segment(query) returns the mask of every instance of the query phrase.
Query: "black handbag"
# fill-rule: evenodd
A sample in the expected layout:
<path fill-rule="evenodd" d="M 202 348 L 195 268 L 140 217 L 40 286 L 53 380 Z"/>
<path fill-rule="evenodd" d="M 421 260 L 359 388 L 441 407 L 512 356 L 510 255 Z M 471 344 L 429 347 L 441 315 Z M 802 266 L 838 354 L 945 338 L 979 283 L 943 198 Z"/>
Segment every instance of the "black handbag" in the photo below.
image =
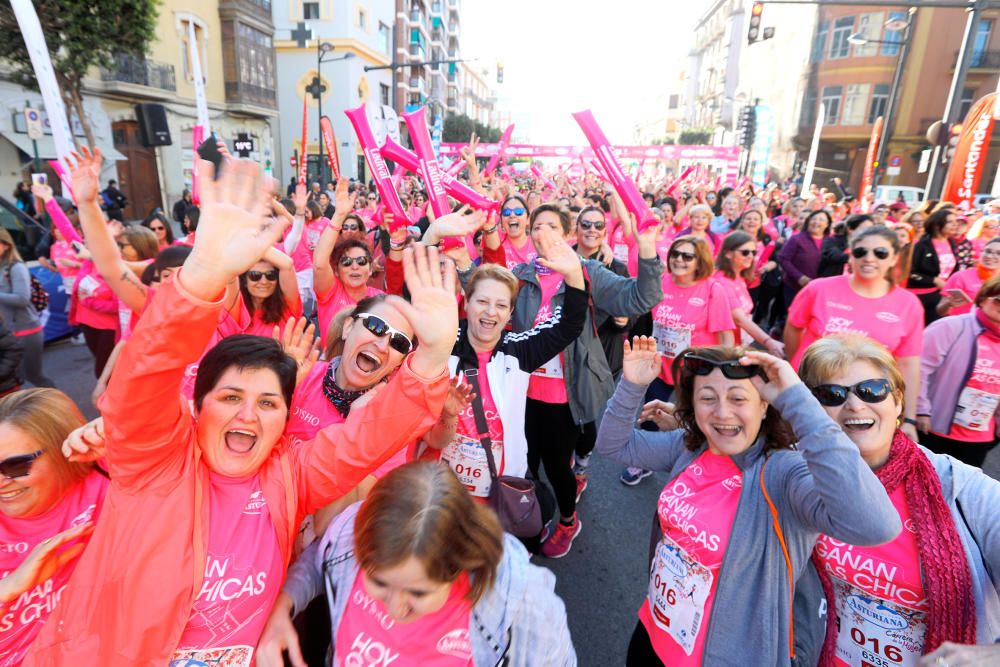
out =
<path fill-rule="evenodd" d="M 499 476 L 492 451 L 492 443 L 482 401 L 478 377 L 478 369 L 465 369 L 464 373 L 474 395 L 472 406 L 480 444 L 485 452 L 491 479 L 491 486 L 487 501 L 489 505 L 497 515 L 504 530 L 517 537 L 527 538 L 539 535 L 543 527 L 542 510 L 536 491 L 536 486 L 533 480 L 512 476 Z"/>

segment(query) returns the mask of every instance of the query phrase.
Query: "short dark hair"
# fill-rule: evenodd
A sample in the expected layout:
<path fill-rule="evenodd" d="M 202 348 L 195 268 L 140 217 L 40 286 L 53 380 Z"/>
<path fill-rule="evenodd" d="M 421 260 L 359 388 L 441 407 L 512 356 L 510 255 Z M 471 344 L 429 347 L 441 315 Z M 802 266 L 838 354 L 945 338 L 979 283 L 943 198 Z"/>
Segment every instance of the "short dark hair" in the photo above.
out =
<path fill-rule="evenodd" d="M 828 235 L 832 232 L 833 224 L 833 219 L 830 213 L 824 209 L 819 209 L 810 213 L 805 219 L 802 226 L 802 231 L 807 231 L 810 224 L 813 218 L 819 215 L 824 215 L 827 219 L 827 225 L 823 233 L 824 237 Z"/>
<path fill-rule="evenodd" d="M 200 217 L 200 208 L 197 206 L 190 206 L 185 209 L 184 216 L 188 218 L 190 221 L 188 228 L 189 232 L 196 232 Z"/>
<path fill-rule="evenodd" d="M 286 407 L 290 407 L 296 383 L 297 363 L 284 352 L 280 344 L 272 339 L 261 336 L 238 334 L 223 339 L 205 354 L 198 367 L 194 390 L 194 404 L 200 410 L 205 396 L 217 385 L 222 375 L 230 368 L 234 367 L 240 370 L 269 369 L 277 375 Z"/>
<path fill-rule="evenodd" d="M 949 216 L 955 215 L 955 210 L 950 207 L 940 207 L 924 219 L 924 230 L 925 234 L 932 238 L 939 234 L 947 223 Z"/>
<path fill-rule="evenodd" d="M 546 212 L 553 212 L 558 216 L 563 234 L 568 234 L 572 226 L 572 221 L 568 210 L 557 204 L 545 203 L 537 206 L 531 213 L 529 221 L 529 231 L 533 229 L 534 222 L 541 213 Z"/>
<path fill-rule="evenodd" d="M 847 232 L 855 232 L 862 224 L 869 221 L 874 223 L 872 216 L 865 214 L 855 214 L 846 218 L 844 222 Z"/>

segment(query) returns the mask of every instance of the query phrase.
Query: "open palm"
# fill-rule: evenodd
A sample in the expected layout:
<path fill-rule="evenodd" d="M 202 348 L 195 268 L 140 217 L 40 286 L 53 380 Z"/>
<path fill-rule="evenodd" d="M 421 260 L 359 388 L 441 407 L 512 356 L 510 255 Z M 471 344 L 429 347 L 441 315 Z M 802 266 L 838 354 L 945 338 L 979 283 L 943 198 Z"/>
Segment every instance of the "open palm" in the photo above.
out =
<path fill-rule="evenodd" d="M 74 195 L 78 204 L 95 201 L 97 198 L 99 187 L 100 171 L 103 158 L 100 148 L 95 148 L 92 153 L 86 146 L 81 146 L 78 152 L 71 153 L 71 159 L 67 161 Z"/>
<path fill-rule="evenodd" d="M 656 349 L 656 342 L 654 338 L 643 336 L 633 338 L 631 343 L 625 339 L 624 348 L 623 377 L 631 383 L 642 386 L 649 385 L 658 375 L 661 368 L 660 356 Z"/>

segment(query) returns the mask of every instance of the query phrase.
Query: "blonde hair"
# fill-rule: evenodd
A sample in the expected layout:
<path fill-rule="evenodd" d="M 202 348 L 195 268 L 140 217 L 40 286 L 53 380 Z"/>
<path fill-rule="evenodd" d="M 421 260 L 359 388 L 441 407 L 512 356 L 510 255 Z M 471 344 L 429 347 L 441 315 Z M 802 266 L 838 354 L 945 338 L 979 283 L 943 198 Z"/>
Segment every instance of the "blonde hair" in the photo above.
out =
<path fill-rule="evenodd" d="M 503 554 L 503 531 L 495 514 L 485 506 L 476 503 L 448 467 L 439 462 L 413 462 L 394 469 L 375 484 L 358 512 L 354 527 L 354 550 L 360 567 L 369 574 L 397 566 L 412 557 L 422 564 L 430 581 L 453 583 L 464 571 L 470 575 L 470 590 L 467 597 L 474 604 L 494 585 L 498 566 Z"/>
<path fill-rule="evenodd" d="M 811 388 L 824 384 L 828 384 L 831 378 L 842 372 L 853 363 L 862 362 L 870 364 L 889 380 L 895 400 L 900 405 L 904 405 L 905 382 L 893 356 L 884 345 L 872 339 L 859 334 L 833 334 L 817 340 L 806 349 L 799 366 L 799 375 L 804 383 Z"/>
<path fill-rule="evenodd" d="M 688 219 L 698 214 L 704 214 L 711 219 L 713 216 L 713 212 L 711 208 L 706 204 L 698 204 L 691 207 L 688 212 Z"/>
<path fill-rule="evenodd" d="M 6 228 L 0 227 L 0 243 L 4 243 L 8 245 L 7 249 L 0 253 L 0 264 L 12 264 L 24 262 L 18 251 L 10 233 Z"/>
<path fill-rule="evenodd" d="M 471 299 L 479 283 L 485 280 L 493 280 L 499 282 L 509 289 L 511 296 L 511 305 L 516 300 L 520 284 L 516 276 L 509 270 L 499 265 L 487 263 L 481 265 L 475 269 L 469 278 L 465 290 L 465 299 Z"/>
<path fill-rule="evenodd" d="M 85 478 L 93 469 L 93 464 L 70 462 L 62 455 L 62 444 L 71 432 L 85 423 L 85 419 L 74 402 L 65 394 L 57 389 L 45 388 L 31 388 L 18 391 L 0 398 L 0 423 L 7 423 L 18 428 L 34 440 L 47 456 L 57 475 L 68 485 Z"/>

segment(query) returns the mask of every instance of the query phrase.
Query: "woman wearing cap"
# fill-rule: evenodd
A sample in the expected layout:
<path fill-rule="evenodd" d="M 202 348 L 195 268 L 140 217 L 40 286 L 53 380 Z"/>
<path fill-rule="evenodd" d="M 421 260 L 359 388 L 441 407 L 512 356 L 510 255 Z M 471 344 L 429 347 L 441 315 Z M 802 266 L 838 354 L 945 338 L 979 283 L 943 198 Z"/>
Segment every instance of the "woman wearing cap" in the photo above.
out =
<path fill-rule="evenodd" d="M 55 389 L 25 389 L 0 399 L 0 539 L 5 547 L 0 552 L 0 619 L 0 662 L 5 665 L 18 665 L 62 595 L 101 509 L 110 482 L 95 465 L 76 453 L 67 460 L 62 451 L 63 441 L 85 421 L 70 397 Z"/>
<path fill-rule="evenodd" d="M 835 532 L 841 539 L 877 545 L 895 537 L 902 527 L 885 492 L 850 440 L 824 412 L 788 363 L 764 353 L 719 347 L 688 348 L 674 363 L 676 417 L 682 428 L 668 432 L 649 432 L 632 428 L 643 404 L 644 389 L 659 374 L 660 362 L 652 339 L 637 338 L 625 345 L 625 373 L 606 409 L 599 431 L 597 451 L 619 462 L 665 472 L 670 477 L 659 498 L 656 526 L 658 543 L 652 553 L 647 600 L 643 603 L 625 664 L 632 665 L 788 664 L 792 647 L 791 598 L 795 579 L 809 558 L 819 533 Z"/>
<path fill-rule="evenodd" d="M 214 332 L 227 284 L 249 268 L 278 240 L 285 226 L 269 216 L 269 193 L 262 187 L 260 167 L 251 161 L 228 159 L 219 180 L 213 180 L 213 165 L 202 161 L 199 183 L 205 223 L 183 268 L 159 290 L 122 352 L 119 368 L 101 401 L 112 485 L 99 524 L 53 616 L 29 650 L 26 665 L 81 664 L 164 665 L 173 660 L 215 662 L 247 666 L 289 563 L 293 539 L 304 516 L 349 491 L 404 444 L 407 436 L 436 422 L 447 392 L 447 361 L 457 323 L 451 278 L 440 274 L 435 249 L 408 251 L 406 273 L 413 301 L 405 310 L 422 344 L 391 382 L 343 424 L 329 425 L 312 441 L 292 447 L 282 437 L 296 377 L 296 364 L 273 340 L 246 335 L 227 337 L 203 356 L 197 372 L 193 408 L 179 394 L 186 367 L 200 356 Z M 91 161 L 86 151 L 74 175 L 74 190 L 86 198 L 97 185 L 99 159 Z"/>
<path fill-rule="evenodd" d="M 397 469 L 378 482 L 363 504 L 353 506 L 332 523 L 324 535 L 293 564 L 258 646 L 258 666 L 281 667 L 284 649 L 295 667 L 305 667 L 291 618 L 322 591 L 327 589 L 333 641 L 331 649 L 332 665 L 473 665 L 485 667 L 506 664 L 528 667 L 567 667 L 577 664 L 563 604 L 554 591 L 554 578 L 548 570 L 532 565 L 523 546 L 512 536 L 504 534 L 494 514 L 472 498 L 448 468 L 429 462 L 414 462 Z"/>
<path fill-rule="evenodd" d="M 790 307 L 785 333 L 785 342 L 793 367 L 797 367 L 804 351 L 813 341 L 833 333 L 857 333 L 868 336 L 885 345 L 895 357 L 906 381 L 907 396 L 904 429 L 911 438 L 916 438 L 916 406 L 920 383 L 920 359 L 923 331 L 921 305 L 914 295 L 894 284 L 892 271 L 897 261 L 898 237 L 892 230 L 879 226 L 866 229 L 854 235 L 850 248 L 850 274 L 811 281 L 797 296 Z"/>
<path fill-rule="evenodd" d="M 803 357 L 799 373 L 829 415 L 847 435 L 883 485 L 905 530 L 890 542 L 877 546 L 858 545 L 849 539 L 824 535 L 817 544 L 814 559 L 824 581 L 829 610 L 827 636 L 820 665 L 913 665 L 944 642 L 992 644 L 1000 632 L 1000 576 L 1000 537 L 995 526 L 1000 503 L 1000 484 L 977 469 L 917 445 L 899 429 L 904 393 L 903 378 L 892 355 L 881 345 L 860 335 L 829 336 L 812 344 Z M 935 322 L 928 331 L 948 321 L 974 317 L 967 315 Z"/>
<path fill-rule="evenodd" d="M 942 292 L 942 297 L 937 306 L 937 313 L 942 317 L 950 315 L 958 315 L 970 312 L 973 301 L 984 282 L 1000 273 L 1000 237 L 995 237 L 984 245 L 978 255 L 976 266 L 972 268 L 957 271 L 949 277 Z"/>
<path fill-rule="evenodd" d="M 935 211 L 926 218 L 924 235 L 915 243 L 910 275 L 906 287 L 919 297 L 925 313 L 925 326 L 938 318 L 936 307 L 941 297 L 941 291 L 957 266 L 956 247 L 952 237 L 957 226 L 957 219 L 953 209 L 945 207 Z"/>

